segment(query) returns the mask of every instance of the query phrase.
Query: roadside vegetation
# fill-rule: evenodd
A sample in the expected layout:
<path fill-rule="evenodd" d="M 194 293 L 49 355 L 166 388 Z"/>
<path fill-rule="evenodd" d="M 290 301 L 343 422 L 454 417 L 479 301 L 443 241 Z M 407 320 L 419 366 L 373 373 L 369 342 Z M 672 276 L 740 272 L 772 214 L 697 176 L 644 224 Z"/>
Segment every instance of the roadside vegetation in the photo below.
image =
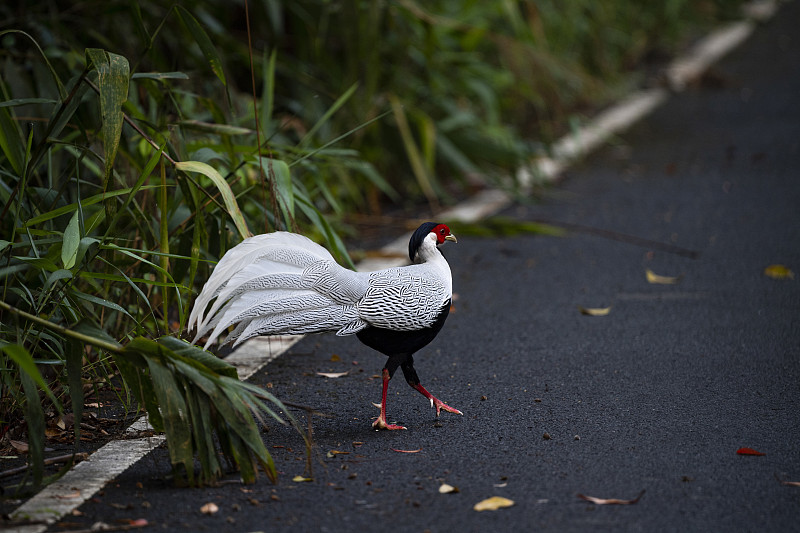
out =
<path fill-rule="evenodd" d="M 386 208 L 434 211 L 479 185 L 515 186 L 502 178 L 548 149 L 548 144 L 586 114 L 633 87 L 648 82 L 653 67 L 705 27 L 738 14 L 739 0 L 635 2 L 616 0 L 461 2 L 400 0 L 365 2 L 330 1 L 184 2 L 169 7 L 157 1 L 89 1 L 77 3 L 51 0 L 0 5 L 0 331 L 0 447 L 4 456 L 20 451 L 10 443 L 25 443 L 32 469 L 22 488 L 46 483 L 42 465 L 47 425 L 72 413 L 75 443 L 79 442 L 85 396 L 105 392 L 128 410 L 146 409 L 156 430 L 165 430 L 175 471 L 192 484 L 210 481 L 221 474 L 216 447 L 252 482 L 259 466 L 273 478 L 276 472 L 250 413 L 295 423 L 279 400 L 237 380 L 233 368 L 183 340 L 188 307 L 218 257 L 249 234 L 289 228 L 325 243 L 343 263 L 351 261 L 343 243 L 356 223 L 379 222 Z M 194 475 L 194 458 L 199 458 L 200 474 Z"/>

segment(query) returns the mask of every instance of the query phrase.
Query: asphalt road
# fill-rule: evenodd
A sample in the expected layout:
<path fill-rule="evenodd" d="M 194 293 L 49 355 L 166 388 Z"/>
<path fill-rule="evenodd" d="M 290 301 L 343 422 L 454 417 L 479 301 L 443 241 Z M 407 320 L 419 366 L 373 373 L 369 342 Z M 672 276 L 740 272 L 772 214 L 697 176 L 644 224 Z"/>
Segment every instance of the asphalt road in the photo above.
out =
<path fill-rule="evenodd" d="M 273 427 L 265 436 L 281 473 L 280 483 L 177 490 L 163 477 L 170 471 L 165 451 L 157 451 L 127 470 L 67 522 L 81 525 L 144 517 L 158 530 L 225 531 L 605 531 L 800 531 L 800 489 L 778 481 L 800 481 L 800 72 L 799 2 L 792 2 L 700 83 L 675 97 L 608 147 L 574 168 L 536 204 L 512 206 L 505 214 L 520 219 L 550 219 L 671 244 L 700 252 L 696 260 L 647 246 L 576 230 L 561 238 L 526 235 L 509 238 L 465 238 L 443 248 L 454 272 L 455 308 L 439 337 L 415 359 L 424 386 L 465 415 L 443 413 L 438 423 L 423 397 L 395 378 L 390 387 L 389 419 L 408 426 L 408 432 L 375 432 L 369 427 L 380 397 L 380 372 L 384 359 L 350 337 L 310 336 L 251 378 L 285 400 L 313 406 L 333 416 L 313 418 L 316 447 L 312 482 L 292 481 L 304 472 L 303 444 L 291 428 Z M 476 513 L 474 504 L 493 495 L 513 499 L 513 507 Z M 577 496 L 630 499 L 646 491 L 635 505 L 595 505 Z M 781 263 L 797 272 L 794 280 L 772 280 L 763 269 Z M 645 270 L 680 278 L 678 284 L 649 284 Z M 606 316 L 582 316 L 577 308 L 612 307 Z M 199 508 L 210 501 L 221 508 L 214 516 L 200 515 Z M 327 371 L 350 373 L 335 380 L 315 375 Z M 756 449 L 764 456 L 739 456 L 741 447 Z M 440 494 L 443 482 L 458 488 L 458 492 Z"/>

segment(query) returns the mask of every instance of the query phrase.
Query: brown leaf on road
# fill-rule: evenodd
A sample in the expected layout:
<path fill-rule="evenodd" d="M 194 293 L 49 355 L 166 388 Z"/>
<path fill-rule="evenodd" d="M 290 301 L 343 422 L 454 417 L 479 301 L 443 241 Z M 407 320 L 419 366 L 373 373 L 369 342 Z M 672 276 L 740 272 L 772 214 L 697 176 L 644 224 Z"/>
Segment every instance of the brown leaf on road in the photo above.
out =
<path fill-rule="evenodd" d="M 219 507 L 214 503 L 213 502 L 209 502 L 204 505 L 200 508 L 200 513 L 208 515 L 212 515 L 218 512 L 219 511 Z"/>
<path fill-rule="evenodd" d="M 417 453 L 421 452 L 421 448 L 414 450 L 407 450 L 391 448 L 391 450 L 400 453 Z"/>
<path fill-rule="evenodd" d="M 667 276 L 661 275 L 654 273 L 651 269 L 646 269 L 646 278 L 649 283 L 654 284 L 676 284 L 680 282 L 682 276 Z"/>
<path fill-rule="evenodd" d="M 479 512 L 486 511 L 492 511 L 507 507 L 513 506 L 515 502 L 507 498 L 496 496 L 494 496 L 476 503 L 473 508 L 474 510 Z"/>
<path fill-rule="evenodd" d="M 759 456 L 763 456 L 766 455 L 766 454 L 747 447 L 743 447 L 738 449 L 736 453 L 739 455 Z"/>
<path fill-rule="evenodd" d="M 57 494 L 55 497 L 58 499 L 74 499 L 79 498 L 81 497 L 81 493 L 80 489 L 73 489 L 75 490 L 71 493 L 67 494 Z"/>
<path fill-rule="evenodd" d="M 776 479 L 781 485 L 785 486 L 800 487 L 800 481 L 786 481 L 779 478 L 777 474 L 774 475 Z"/>
<path fill-rule="evenodd" d="M 317 372 L 316 374 L 324 377 L 331 378 L 337 378 L 342 377 L 348 374 L 350 372 L 348 371 L 344 372 L 340 372 L 336 373 L 330 372 Z"/>
<path fill-rule="evenodd" d="M 608 499 L 598 498 L 581 494 L 578 494 L 578 497 L 582 499 L 598 505 L 629 505 L 637 503 L 642 496 L 645 492 L 645 490 L 642 490 L 637 497 L 631 500 L 617 499 Z"/>
<path fill-rule="evenodd" d="M 29 449 L 28 443 L 23 441 L 16 440 L 10 439 L 9 442 L 16 452 L 23 454 L 28 453 Z"/>
<path fill-rule="evenodd" d="M 611 307 L 599 308 L 586 308 L 581 306 L 577 306 L 581 314 L 589 316 L 605 316 L 609 314 Z"/>
<path fill-rule="evenodd" d="M 769 277 L 775 279 L 783 280 L 784 279 L 794 279 L 794 272 L 784 265 L 780 264 L 774 264 L 770 265 L 764 269 L 764 274 Z"/>
<path fill-rule="evenodd" d="M 453 486 L 446 483 L 443 483 L 439 488 L 438 490 L 440 494 L 456 493 L 460 492 L 458 488 L 458 487 Z"/>

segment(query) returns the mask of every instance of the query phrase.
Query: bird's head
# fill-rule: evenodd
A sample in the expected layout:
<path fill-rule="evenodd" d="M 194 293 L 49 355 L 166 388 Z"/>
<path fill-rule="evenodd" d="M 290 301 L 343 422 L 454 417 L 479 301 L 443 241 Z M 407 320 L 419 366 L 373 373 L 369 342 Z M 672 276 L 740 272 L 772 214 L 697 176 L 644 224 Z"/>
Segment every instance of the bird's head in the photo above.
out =
<path fill-rule="evenodd" d="M 409 243 L 409 257 L 413 262 L 419 249 L 422 245 L 426 238 L 430 238 L 437 246 L 442 244 L 446 241 L 457 242 L 456 238 L 451 232 L 448 226 L 444 224 L 433 222 L 425 222 L 413 233 Z"/>

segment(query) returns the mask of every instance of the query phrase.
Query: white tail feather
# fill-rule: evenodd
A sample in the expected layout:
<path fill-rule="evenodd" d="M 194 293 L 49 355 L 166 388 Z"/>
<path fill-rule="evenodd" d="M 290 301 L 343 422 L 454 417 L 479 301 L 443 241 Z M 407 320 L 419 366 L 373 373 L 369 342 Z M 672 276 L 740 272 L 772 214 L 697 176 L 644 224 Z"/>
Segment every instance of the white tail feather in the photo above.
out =
<path fill-rule="evenodd" d="M 348 278 L 359 279 L 358 274 L 339 267 L 327 250 L 303 236 L 284 231 L 249 238 L 227 252 L 219 262 L 194 304 L 188 324 L 190 330 L 196 330 L 195 342 L 211 331 L 205 346 L 209 346 L 231 326 L 237 325 L 224 341 L 238 343 L 254 335 L 297 334 L 334 330 L 353 334 L 368 325 L 360 320 L 353 304 L 358 296 L 358 283 Z M 344 296 L 330 293 L 330 285 L 339 286 L 341 281 L 345 289 Z M 307 268 L 321 262 L 329 263 L 327 267 L 313 269 Z M 325 282 L 329 285 L 324 289 L 315 285 Z M 329 276 L 334 282 L 326 281 Z"/>

